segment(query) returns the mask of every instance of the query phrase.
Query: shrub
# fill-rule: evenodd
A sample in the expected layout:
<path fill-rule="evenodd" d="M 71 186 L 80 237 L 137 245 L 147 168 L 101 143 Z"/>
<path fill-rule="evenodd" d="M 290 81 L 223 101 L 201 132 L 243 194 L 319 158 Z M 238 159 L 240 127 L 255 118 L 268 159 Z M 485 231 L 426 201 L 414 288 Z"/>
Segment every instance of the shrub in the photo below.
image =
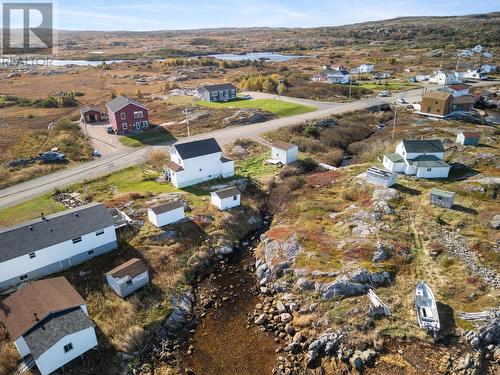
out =
<path fill-rule="evenodd" d="M 300 136 L 295 136 L 291 138 L 290 142 L 298 146 L 298 147 L 301 152 L 305 152 L 309 153 L 314 154 L 325 151 L 325 147 L 322 145 L 320 141 Z"/>
<path fill-rule="evenodd" d="M 333 166 L 338 166 L 341 162 L 343 159 L 344 154 L 342 150 L 338 148 L 335 148 L 330 150 L 325 154 L 321 156 L 321 159 L 324 163 L 329 164 Z"/>
<path fill-rule="evenodd" d="M 151 166 L 153 168 L 157 170 L 162 170 L 167 163 L 168 163 L 170 159 L 168 154 L 165 151 L 161 150 L 152 150 L 148 155 L 148 162 Z"/>

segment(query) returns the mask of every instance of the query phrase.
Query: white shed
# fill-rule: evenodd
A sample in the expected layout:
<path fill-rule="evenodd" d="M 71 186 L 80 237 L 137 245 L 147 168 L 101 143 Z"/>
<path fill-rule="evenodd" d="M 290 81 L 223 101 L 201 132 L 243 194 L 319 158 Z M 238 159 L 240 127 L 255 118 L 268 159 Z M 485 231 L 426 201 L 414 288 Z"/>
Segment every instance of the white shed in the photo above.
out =
<path fill-rule="evenodd" d="M 222 189 L 211 193 L 211 203 L 215 206 L 220 210 L 224 210 L 239 206 L 240 204 L 241 192 L 235 187 L 227 187 L 229 188 Z"/>
<path fill-rule="evenodd" d="M 286 165 L 290 164 L 296 161 L 298 157 L 298 146 L 282 141 L 278 140 L 273 143 L 271 147 L 272 159 L 277 160 L 283 164 Z"/>
<path fill-rule="evenodd" d="M 151 223 L 157 227 L 161 227 L 173 223 L 182 219 L 185 217 L 184 212 L 184 207 L 180 200 L 176 200 L 164 204 L 155 206 L 148 208 L 148 219 Z"/>
<path fill-rule="evenodd" d="M 117 294 L 123 298 L 149 283 L 149 274 L 147 266 L 138 258 L 133 258 L 106 273 L 106 279 L 108 284 Z"/>

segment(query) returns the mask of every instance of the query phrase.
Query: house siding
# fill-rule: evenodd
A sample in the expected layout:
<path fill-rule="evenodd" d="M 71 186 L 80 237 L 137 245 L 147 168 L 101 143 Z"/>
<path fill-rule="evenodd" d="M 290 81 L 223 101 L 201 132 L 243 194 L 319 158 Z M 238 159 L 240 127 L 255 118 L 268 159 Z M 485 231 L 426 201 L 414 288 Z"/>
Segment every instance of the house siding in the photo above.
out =
<path fill-rule="evenodd" d="M 271 147 L 272 158 L 281 162 L 281 163 L 286 165 L 294 162 L 297 160 L 298 152 L 298 147 L 294 147 L 288 150 L 283 150 L 279 148 L 275 147 Z"/>
<path fill-rule="evenodd" d="M 180 207 L 164 213 L 159 214 L 155 214 L 152 209 L 148 208 L 148 218 L 151 223 L 158 227 L 160 227 L 179 221 L 185 217 L 184 212 L 184 208 Z"/>
<path fill-rule="evenodd" d="M 107 108 L 110 125 L 111 125 L 117 134 L 132 133 L 141 131 L 149 126 L 149 117 L 148 110 L 145 108 L 132 103 L 129 103 L 122 108 L 114 112 Z M 135 119 L 134 115 L 135 111 L 142 111 L 144 117 Z M 125 130 L 123 127 L 124 122 L 127 124 L 127 128 Z M 123 112 L 125 115 L 125 119 L 122 119 L 121 115 Z M 139 128 L 137 128 L 137 123 L 139 123 Z"/>
<path fill-rule="evenodd" d="M 39 370 L 42 375 L 47 375 L 51 373 L 94 347 L 98 345 L 94 327 L 89 327 L 89 328 L 79 331 L 65 337 L 59 341 L 37 359 L 35 361 Z M 69 343 L 72 343 L 73 349 L 66 353 L 64 351 L 64 346 Z"/>
<path fill-rule="evenodd" d="M 35 251 L 35 258 L 30 258 L 28 254 L 0 263 L 0 290 L 16 285 L 23 281 L 18 278 L 22 275 L 27 275 L 29 279 L 34 279 L 64 270 L 112 250 L 117 248 L 117 243 L 116 232 L 114 226 L 110 226 L 104 229 L 104 233 L 98 236 L 94 232 L 81 236 L 82 241 L 75 244 L 70 240 L 42 249 Z M 94 251 L 92 255 L 87 254 L 90 251 Z"/>
<path fill-rule="evenodd" d="M 430 203 L 437 206 L 447 208 L 451 208 L 454 204 L 454 198 L 443 197 L 443 196 L 430 193 Z"/>
<path fill-rule="evenodd" d="M 227 198 L 222 199 L 217 196 L 214 192 L 211 196 L 211 203 L 215 206 L 221 211 L 236 207 L 240 205 L 241 196 L 240 194 L 236 195 L 236 200 L 231 196 Z"/>
<path fill-rule="evenodd" d="M 411 174 L 416 174 L 416 177 L 421 178 L 428 178 L 426 179 L 435 178 L 447 178 L 449 174 L 450 167 L 431 167 L 433 168 L 419 167 L 421 168 L 416 168 L 416 172 Z"/>

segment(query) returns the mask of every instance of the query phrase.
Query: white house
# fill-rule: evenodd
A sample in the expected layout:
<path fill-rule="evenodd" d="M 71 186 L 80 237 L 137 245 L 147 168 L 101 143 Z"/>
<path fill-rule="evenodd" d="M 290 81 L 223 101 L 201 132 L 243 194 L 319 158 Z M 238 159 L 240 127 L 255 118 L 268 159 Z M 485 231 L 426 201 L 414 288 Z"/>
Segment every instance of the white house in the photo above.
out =
<path fill-rule="evenodd" d="M 113 291 L 123 298 L 129 295 L 135 291 L 141 288 L 149 283 L 149 274 L 148 269 L 144 262 L 137 258 L 133 258 L 116 267 L 105 274 L 107 282 Z"/>
<path fill-rule="evenodd" d="M 239 190 L 235 187 L 227 187 L 229 188 L 222 189 L 211 193 L 211 203 L 215 206 L 220 210 L 224 210 L 239 206 L 240 204 L 241 194 Z"/>
<path fill-rule="evenodd" d="M 480 133 L 476 132 L 468 131 L 463 131 L 459 129 L 457 133 L 456 143 L 460 144 L 464 146 L 476 146 L 479 144 L 480 138 Z"/>
<path fill-rule="evenodd" d="M 475 53 L 481 53 L 483 51 L 484 47 L 482 47 L 482 46 L 478 44 L 477 46 L 476 44 L 476 46 L 472 48 L 472 51 Z"/>
<path fill-rule="evenodd" d="M 444 178 L 448 177 L 450 166 L 443 161 L 444 155 L 444 147 L 440 140 L 434 139 L 432 140 L 403 140 L 397 145 L 395 154 L 384 155 L 383 164 L 386 169 L 392 172 L 398 172 L 410 175 L 415 175 L 420 178 Z"/>
<path fill-rule="evenodd" d="M 319 82 L 324 82 L 340 84 L 345 84 L 349 83 L 350 79 L 350 75 L 348 71 L 344 70 L 322 70 L 319 74 L 312 77 L 312 81 Z"/>
<path fill-rule="evenodd" d="M 469 50 L 463 50 L 460 54 L 460 56 L 465 57 L 469 57 L 473 56 L 473 51 Z"/>
<path fill-rule="evenodd" d="M 103 204 L 94 203 L 47 216 L 41 215 L 40 219 L 35 220 L 0 230 L 0 290 L 5 289 L 31 279 L 35 279 L 64 270 L 117 248 L 117 238 L 114 226 L 115 222 L 110 212 Z"/>
<path fill-rule="evenodd" d="M 463 77 L 465 78 L 477 80 L 486 80 L 488 77 L 488 73 L 485 72 L 480 69 L 467 69 L 467 71 L 463 73 Z"/>
<path fill-rule="evenodd" d="M 482 56 L 488 59 L 492 58 L 493 57 L 493 53 L 488 51 L 484 51 L 482 54 Z"/>
<path fill-rule="evenodd" d="M 415 79 L 417 82 L 426 81 L 430 79 L 430 75 L 417 74 L 415 77 Z"/>
<path fill-rule="evenodd" d="M 282 165 L 287 165 L 296 161 L 298 157 L 298 146 L 283 141 L 277 140 L 272 144 L 271 149 L 272 159 L 279 161 Z"/>
<path fill-rule="evenodd" d="M 469 85 L 461 84 L 452 84 L 454 85 L 450 85 L 446 86 L 446 91 L 450 91 L 453 96 L 454 97 L 458 97 L 462 96 L 469 95 L 470 86 Z"/>
<path fill-rule="evenodd" d="M 171 162 L 167 166 L 167 176 L 171 181 L 175 187 L 180 188 L 200 183 L 220 177 L 228 178 L 234 175 L 234 163 L 232 160 L 222 156 L 222 151 L 217 141 L 213 138 L 177 144 L 172 147 L 170 151 Z"/>
<path fill-rule="evenodd" d="M 42 375 L 51 373 L 98 345 L 93 323 L 88 315 L 87 307 L 84 300 L 64 277 L 50 278 L 29 283 L 15 293 L 4 300 L 0 309 L 0 317 L 27 367 L 33 367 L 35 364 Z"/>
<path fill-rule="evenodd" d="M 452 72 L 454 73 L 446 73 L 440 70 L 434 73 L 434 75 L 429 77 L 429 82 L 432 83 L 436 83 L 440 85 L 450 85 L 460 83 L 462 82 L 462 73 Z"/>
<path fill-rule="evenodd" d="M 174 201 L 159 205 L 148 208 L 147 212 L 148 214 L 148 219 L 151 223 L 157 227 L 161 227 L 178 221 L 184 219 L 184 207 L 180 200 L 176 200 Z"/>
<path fill-rule="evenodd" d="M 358 67 L 360 73 L 369 73 L 373 72 L 374 68 L 373 64 L 362 64 Z"/>

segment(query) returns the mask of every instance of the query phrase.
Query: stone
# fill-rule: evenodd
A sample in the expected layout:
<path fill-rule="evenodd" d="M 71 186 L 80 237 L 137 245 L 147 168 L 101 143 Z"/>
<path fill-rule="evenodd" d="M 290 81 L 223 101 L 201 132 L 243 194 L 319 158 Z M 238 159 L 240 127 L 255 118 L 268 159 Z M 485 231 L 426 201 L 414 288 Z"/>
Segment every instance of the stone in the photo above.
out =
<path fill-rule="evenodd" d="M 292 316 L 288 313 L 282 313 L 281 315 L 280 313 L 280 318 L 281 322 L 286 323 L 288 323 L 292 321 Z"/>
<path fill-rule="evenodd" d="M 375 250 L 373 255 L 372 262 L 379 262 L 384 261 L 390 258 L 392 252 L 392 248 L 383 244 L 380 242 L 378 242 Z"/>
<path fill-rule="evenodd" d="M 277 310 L 280 314 L 283 313 L 287 312 L 287 309 L 285 305 L 280 301 L 279 300 L 276 304 L 276 308 Z"/>
<path fill-rule="evenodd" d="M 355 351 L 357 352 L 349 359 L 349 361 L 352 367 L 359 371 L 361 371 L 363 368 L 363 361 L 360 355 L 361 354 L 359 351 Z"/>
<path fill-rule="evenodd" d="M 496 229 L 500 229 L 500 214 L 498 215 L 496 215 L 492 218 L 491 223 L 492 228 Z"/>
<path fill-rule="evenodd" d="M 460 371 L 468 369 L 472 366 L 473 362 L 470 354 L 468 352 L 466 355 L 458 359 L 457 363 L 455 367 L 455 371 Z"/>
<path fill-rule="evenodd" d="M 299 342 L 299 344 L 302 340 L 303 342 L 304 337 L 302 333 L 300 331 L 298 332 L 294 335 L 292 340 L 295 342 Z"/>
<path fill-rule="evenodd" d="M 265 314 L 261 314 L 254 321 L 256 325 L 262 325 L 266 323 L 268 319 L 267 315 Z"/>
<path fill-rule="evenodd" d="M 360 356 L 363 361 L 363 364 L 366 365 L 371 365 L 376 357 L 377 355 L 377 353 L 372 349 L 368 349 L 364 351 L 363 351 Z"/>
<path fill-rule="evenodd" d="M 314 288 L 314 282 L 306 278 L 302 277 L 298 279 L 295 284 L 295 288 L 300 291 L 304 291 L 313 290 Z"/>

